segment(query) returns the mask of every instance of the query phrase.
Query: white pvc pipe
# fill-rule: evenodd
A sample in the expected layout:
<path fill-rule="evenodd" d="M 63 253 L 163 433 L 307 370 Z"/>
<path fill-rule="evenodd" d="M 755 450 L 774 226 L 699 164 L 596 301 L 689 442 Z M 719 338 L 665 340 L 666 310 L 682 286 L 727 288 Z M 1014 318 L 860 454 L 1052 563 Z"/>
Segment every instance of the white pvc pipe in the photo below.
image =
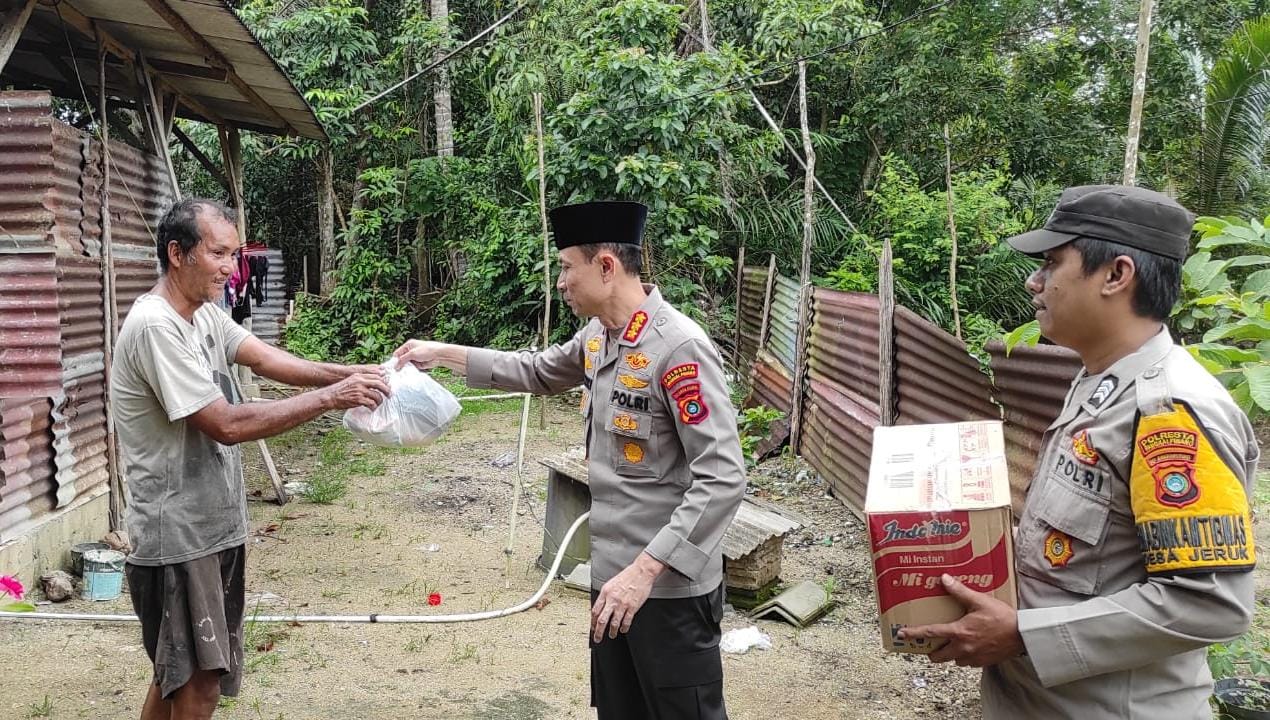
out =
<path fill-rule="evenodd" d="M 505 609 L 471 613 L 444 615 L 331 615 L 249 616 L 244 619 L 249 622 L 357 623 L 446 623 L 467 622 L 500 618 L 521 612 L 535 606 L 545 593 L 558 572 L 566 550 L 574 534 L 589 517 L 588 511 L 577 518 L 566 533 L 546 577 L 537 592 L 522 603 Z M 0 612 L 0 619 L 25 620 L 49 620 L 111 622 L 140 622 L 135 615 L 27 612 Z"/>
<path fill-rule="evenodd" d="M 508 543 L 504 551 L 505 555 L 505 588 L 510 588 L 510 561 L 513 551 L 517 523 L 519 499 L 523 486 L 523 467 L 526 436 L 532 394 L 525 393 L 518 439 L 517 464 L 517 471 L 509 522 L 510 527 Z"/>

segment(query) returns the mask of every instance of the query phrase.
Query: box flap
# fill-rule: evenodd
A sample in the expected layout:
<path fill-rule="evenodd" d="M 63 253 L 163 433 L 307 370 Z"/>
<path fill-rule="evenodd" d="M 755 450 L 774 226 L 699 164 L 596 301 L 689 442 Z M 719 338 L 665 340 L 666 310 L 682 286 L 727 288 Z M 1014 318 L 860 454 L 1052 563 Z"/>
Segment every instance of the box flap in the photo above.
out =
<path fill-rule="evenodd" d="M 877 512 L 992 508 L 1010 505 L 1010 490 L 1001 421 L 979 421 L 960 423 L 875 427 L 865 507 L 866 513 Z"/>

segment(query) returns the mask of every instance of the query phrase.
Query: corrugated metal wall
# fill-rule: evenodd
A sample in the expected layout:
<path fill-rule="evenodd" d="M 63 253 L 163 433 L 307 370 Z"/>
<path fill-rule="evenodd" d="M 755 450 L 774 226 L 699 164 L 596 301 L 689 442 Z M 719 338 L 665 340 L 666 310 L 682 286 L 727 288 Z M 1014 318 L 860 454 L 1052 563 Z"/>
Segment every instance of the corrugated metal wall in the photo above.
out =
<path fill-rule="evenodd" d="M 21 534 L 53 511 L 107 483 L 104 345 L 105 317 L 100 252 L 100 144 L 88 135 L 52 118 L 51 96 L 41 92 L 0 92 L 0 368 L 0 543 Z M 160 160 L 121 143 L 111 142 L 111 197 L 118 313 L 121 322 L 137 296 L 153 285 L 157 277 L 152 230 L 172 197 Z"/>
<path fill-rule="evenodd" d="M 795 366 L 796 346 L 796 333 L 798 321 L 799 287 L 796 282 L 778 274 L 774 286 L 768 325 L 768 335 L 765 349 L 780 361 L 786 370 L 792 371 Z"/>
<path fill-rule="evenodd" d="M 1043 433 L 1059 414 L 1072 381 L 1083 365 L 1073 351 L 1054 346 L 1016 346 L 1007 357 L 1003 343 L 994 342 L 987 345 L 996 389 L 995 396 L 1004 409 L 1006 451 L 1016 508 L 1021 506 L 1024 491 L 1034 471 Z"/>
<path fill-rule="evenodd" d="M 894 317 L 898 407 L 897 424 L 930 424 L 1001 418 L 1000 411 L 991 401 L 992 389 L 990 380 L 982 371 L 977 360 L 968 353 L 965 344 L 939 327 L 906 308 L 896 307 Z"/>
<path fill-rule="evenodd" d="M 737 370 L 748 377 L 752 360 L 756 357 L 760 339 L 761 323 L 768 272 L 766 267 L 744 267 L 742 274 L 742 284 L 740 300 L 741 305 L 737 310 L 737 320 L 740 330 L 740 342 L 739 353 L 744 365 Z"/>
<path fill-rule="evenodd" d="M 989 346 L 996 386 L 961 341 L 908 309 L 896 307 L 894 321 L 896 418 L 899 424 L 938 423 L 985 419 L 1004 419 L 1012 487 L 1017 504 L 1033 470 L 1041 435 L 1060 409 L 1068 386 L 1081 364 L 1074 354 L 1060 348 L 1017 348 L 1007 361 L 999 342 Z M 824 476 L 834 495 L 858 512 L 863 511 L 873 430 L 880 421 L 880 305 L 878 296 L 814 288 L 812 300 L 801 446 L 795 449 Z M 789 413 L 792 403 L 792 360 L 776 355 L 796 339 L 793 327 L 776 337 L 773 326 L 763 350 L 753 354 L 758 342 L 742 345 L 742 352 L 753 365 L 750 404 L 763 404 Z M 760 326 L 766 284 L 766 268 L 744 268 L 747 283 L 737 318 L 743 330 Z M 778 277 L 773 299 L 773 319 L 781 288 L 797 288 L 792 281 Z M 782 307 L 786 322 L 796 326 L 797 305 Z"/>

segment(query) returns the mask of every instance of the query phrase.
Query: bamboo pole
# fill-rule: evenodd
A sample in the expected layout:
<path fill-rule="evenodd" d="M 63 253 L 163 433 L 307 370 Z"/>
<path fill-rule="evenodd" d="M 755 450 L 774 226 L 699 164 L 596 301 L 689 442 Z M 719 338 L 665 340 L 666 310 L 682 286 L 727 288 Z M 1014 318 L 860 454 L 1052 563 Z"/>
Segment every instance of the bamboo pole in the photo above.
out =
<path fill-rule="evenodd" d="M 109 511 L 109 523 L 112 531 L 123 529 L 126 498 L 123 477 L 119 467 L 117 442 L 110 393 L 113 359 L 114 332 L 118 322 L 114 276 L 112 241 L 112 225 L 109 194 L 111 177 L 110 166 L 109 127 L 107 117 L 106 46 L 98 40 L 98 130 L 101 147 L 100 227 L 101 232 L 99 257 L 103 287 L 103 348 L 104 382 L 106 387 L 105 418 L 107 437 L 107 466 L 110 490 Z"/>
<path fill-rule="evenodd" d="M 958 243 L 954 212 L 954 193 L 951 172 L 951 147 L 949 127 L 946 121 L 943 126 L 943 133 L 945 148 L 945 159 L 946 199 L 948 224 L 951 240 L 951 254 L 949 266 L 949 280 L 952 314 L 953 312 L 955 335 L 958 340 L 962 339 L 961 325 L 957 292 L 957 277 Z"/>
<path fill-rule="evenodd" d="M 798 321 L 796 332 L 796 358 L 794 371 L 791 410 L 791 448 L 798 453 L 801 436 L 802 402 L 807 355 L 807 340 L 811 292 L 810 274 L 811 249 L 813 234 L 815 175 L 815 152 L 812 145 L 808 120 L 806 83 L 806 61 L 800 60 L 798 64 L 800 121 L 805 162 L 803 202 L 803 228 L 802 253 L 799 282 L 800 287 Z"/>
<path fill-rule="evenodd" d="M 542 117 L 542 95 L 534 92 L 533 97 L 537 142 L 538 184 L 538 195 L 543 244 L 544 304 L 542 326 L 542 345 L 545 349 L 550 346 L 551 314 L 551 260 L 546 207 L 546 195 L 544 135 Z M 544 431 L 547 401 L 545 397 L 540 400 L 539 429 Z"/>

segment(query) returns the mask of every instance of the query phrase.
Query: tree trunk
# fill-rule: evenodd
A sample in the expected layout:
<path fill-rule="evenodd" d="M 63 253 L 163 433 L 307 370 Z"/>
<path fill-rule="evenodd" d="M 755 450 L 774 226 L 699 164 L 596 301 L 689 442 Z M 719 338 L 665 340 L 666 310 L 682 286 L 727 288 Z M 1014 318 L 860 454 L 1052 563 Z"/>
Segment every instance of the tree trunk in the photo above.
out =
<path fill-rule="evenodd" d="M 1136 184 L 1136 170 L 1142 112 L 1146 85 L 1153 0 L 1140 0 L 1140 4 L 1132 98 L 1127 136 L 1123 176 L 1123 184 L 1132 186 Z"/>
<path fill-rule="evenodd" d="M 800 295 L 796 341 L 796 356 L 793 383 L 791 422 L 791 447 L 796 452 L 800 449 L 804 379 L 807 360 L 808 324 L 812 290 L 810 274 L 811 254 L 813 237 L 815 188 L 815 152 L 812 143 L 808 120 L 807 97 L 806 62 L 801 60 L 798 64 L 800 121 L 805 167 L 803 201 L 803 234 L 799 284 Z"/>
<path fill-rule="evenodd" d="M 332 153 L 329 147 L 323 147 L 318 156 L 318 223 L 320 258 L 320 276 L 319 293 L 324 296 L 329 293 L 334 284 L 334 271 L 336 266 L 337 252 L 334 229 L 334 198 Z"/>
<path fill-rule="evenodd" d="M 436 70 L 436 83 L 434 91 L 437 157 L 453 157 L 454 149 L 450 80 L 447 66 L 443 65 Z M 448 42 L 449 29 L 448 24 L 448 0 L 431 0 L 431 18 L 439 25 Z M 447 52 L 444 45 L 434 51 L 434 61 L 440 60 Z"/>

